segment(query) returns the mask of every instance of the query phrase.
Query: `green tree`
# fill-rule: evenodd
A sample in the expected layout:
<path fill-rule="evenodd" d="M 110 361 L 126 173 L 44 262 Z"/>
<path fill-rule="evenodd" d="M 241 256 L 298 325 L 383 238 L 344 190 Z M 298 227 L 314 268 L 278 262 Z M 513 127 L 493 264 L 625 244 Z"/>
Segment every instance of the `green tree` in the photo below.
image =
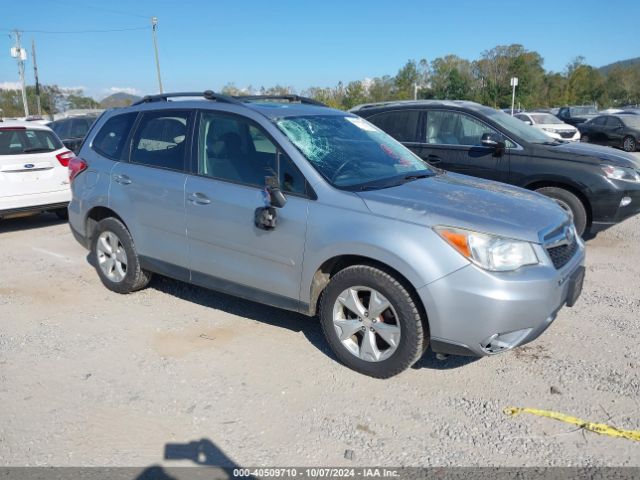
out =
<path fill-rule="evenodd" d="M 414 60 L 409 60 L 398 72 L 394 79 L 394 86 L 395 88 L 394 97 L 401 100 L 414 98 L 415 89 L 425 84 L 427 79 L 427 64 L 426 60 L 421 60 L 419 63 Z"/>
<path fill-rule="evenodd" d="M 357 105 L 368 102 L 368 96 L 367 91 L 362 81 L 353 81 L 348 83 L 345 89 L 344 93 L 344 97 L 342 101 L 342 105 L 345 109 L 349 109 Z"/>
<path fill-rule="evenodd" d="M 430 87 L 433 98 L 442 99 L 455 99 L 466 100 L 473 99 L 475 78 L 473 74 L 471 62 L 454 55 L 447 55 L 447 56 L 435 59 L 431 64 Z"/>

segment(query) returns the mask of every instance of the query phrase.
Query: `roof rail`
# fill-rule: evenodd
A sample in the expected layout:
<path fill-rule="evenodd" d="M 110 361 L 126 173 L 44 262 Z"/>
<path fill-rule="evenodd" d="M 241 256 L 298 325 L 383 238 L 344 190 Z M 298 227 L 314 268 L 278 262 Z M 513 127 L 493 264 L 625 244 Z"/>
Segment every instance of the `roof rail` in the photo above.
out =
<path fill-rule="evenodd" d="M 147 103 L 159 101 L 168 101 L 169 98 L 186 97 L 203 97 L 208 100 L 214 100 L 220 102 L 235 104 L 241 104 L 243 103 L 232 97 L 216 93 L 210 90 L 207 90 L 203 92 L 186 92 L 166 93 L 154 95 L 149 95 L 145 96 L 140 100 L 132 104 L 132 106 Z"/>
<path fill-rule="evenodd" d="M 297 103 L 328 107 L 326 104 L 310 98 L 293 94 L 287 94 L 285 95 L 244 95 L 234 96 L 233 98 L 246 102 L 256 101 L 261 100 L 285 100 L 291 103 L 297 102 Z"/>

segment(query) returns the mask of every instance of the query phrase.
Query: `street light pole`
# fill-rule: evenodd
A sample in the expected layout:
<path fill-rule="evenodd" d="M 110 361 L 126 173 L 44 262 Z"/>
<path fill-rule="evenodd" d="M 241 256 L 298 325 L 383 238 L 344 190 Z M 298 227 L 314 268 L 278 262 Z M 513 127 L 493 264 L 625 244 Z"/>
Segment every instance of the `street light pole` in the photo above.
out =
<path fill-rule="evenodd" d="M 159 88 L 159 93 L 161 94 L 163 93 L 163 89 L 161 77 L 159 59 L 156 33 L 158 21 L 157 17 L 153 16 L 151 19 L 154 48 L 155 54 L 155 58 L 157 73 Z"/>
<path fill-rule="evenodd" d="M 516 87 L 518 84 L 518 78 L 516 77 L 512 77 L 510 82 L 512 87 L 512 99 L 511 112 L 511 116 L 515 115 L 514 114 L 515 98 L 515 91 Z"/>

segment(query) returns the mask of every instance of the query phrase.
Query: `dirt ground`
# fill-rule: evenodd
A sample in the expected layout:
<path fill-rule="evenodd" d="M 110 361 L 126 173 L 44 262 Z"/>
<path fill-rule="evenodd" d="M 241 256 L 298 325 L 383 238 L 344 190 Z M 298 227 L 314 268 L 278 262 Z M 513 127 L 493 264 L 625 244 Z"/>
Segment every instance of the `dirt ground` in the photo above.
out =
<path fill-rule="evenodd" d="M 207 463 L 231 466 L 425 466 L 429 465 L 554 466 L 640 465 L 640 443 L 591 433 L 561 422 L 527 414 L 511 417 L 502 412 L 509 406 L 552 410 L 629 430 L 640 430 L 640 216 L 625 222 L 587 242 L 587 274 L 583 294 L 575 308 L 564 308 L 551 328 L 531 345 L 497 356 L 478 360 L 454 357 L 439 362 L 430 351 L 414 368 L 390 380 L 373 380 L 338 365 L 326 345 L 316 320 L 157 277 L 147 289 L 125 297 L 105 290 L 87 259 L 87 252 L 74 241 L 67 225 L 48 215 L 0 222 L 0 466 L 109 466 L 188 465 L 205 455 Z"/>

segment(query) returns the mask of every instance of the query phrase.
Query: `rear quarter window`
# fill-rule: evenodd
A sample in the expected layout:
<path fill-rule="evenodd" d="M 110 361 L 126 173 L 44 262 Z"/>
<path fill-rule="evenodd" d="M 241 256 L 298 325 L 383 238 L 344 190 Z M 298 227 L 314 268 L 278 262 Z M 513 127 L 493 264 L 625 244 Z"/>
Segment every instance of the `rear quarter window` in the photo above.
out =
<path fill-rule="evenodd" d="M 124 148 L 130 131 L 138 113 L 132 112 L 114 116 L 107 120 L 97 133 L 91 145 L 92 149 L 103 156 L 107 157 L 114 160 L 121 160 Z"/>
<path fill-rule="evenodd" d="M 21 128 L 11 129 L 13 128 L 0 128 L 0 155 L 13 155 L 51 152 L 59 149 L 63 147 L 62 143 L 52 131 Z"/>
<path fill-rule="evenodd" d="M 401 142 L 417 142 L 417 127 L 420 113 L 416 110 L 397 110 L 376 114 L 366 119 L 396 139 Z"/>

